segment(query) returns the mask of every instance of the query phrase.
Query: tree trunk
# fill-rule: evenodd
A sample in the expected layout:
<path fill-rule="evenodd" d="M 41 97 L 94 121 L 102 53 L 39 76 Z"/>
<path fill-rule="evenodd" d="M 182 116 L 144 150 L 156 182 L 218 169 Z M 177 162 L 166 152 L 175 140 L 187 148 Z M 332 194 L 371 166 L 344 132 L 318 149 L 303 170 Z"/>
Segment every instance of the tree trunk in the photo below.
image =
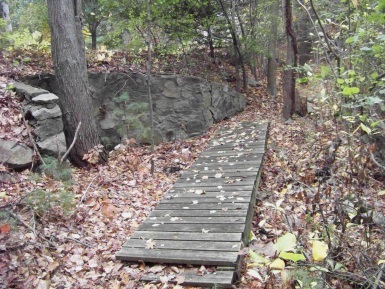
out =
<path fill-rule="evenodd" d="M 67 147 L 71 144 L 74 138 L 77 125 L 82 122 L 77 139 L 73 148 L 69 154 L 69 158 L 74 165 L 81 167 L 87 164 L 82 158 L 89 150 L 100 144 L 99 136 L 97 127 L 93 112 L 93 108 L 87 73 L 84 42 L 82 33 L 81 14 L 81 0 L 47 0 L 48 8 L 49 22 L 51 30 L 51 45 L 54 68 L 60 91 L 60 102 L 59 104 L 63 114 L 64 131 L 66 139 Z M 104 151 L 98 158 L 102 161 L 106 161 L 106 155 Z"/>
<path fill-rule="evenodd" d="M 6 32 L 12 31 L 12 25 L 10 15 L 9 9 L 9 5 L 4 1 L 2 3 L 1 1 L 2 11 L 3 19 L 4 19 L 6 23 L 6 27 L 5 28 Z"/>
<path fill-rule="evenodd" d="M 91 34 L 91 48 L 92 50 L 96 50 L 97 46 L 97 29 L 100 23 L 98 22 L 93 22 L 93 23 L 89 25 L 89 29 Z"/>
<path fill-rule="evenodd" d="M 268 50 L 269 56 L 268 54 L 267 73 L 267 89 L 270 96 L 275 97 L 277 93 L 276 80 L 276 69 L 277 65 L 276 60 L 276 50 L 278 30 L 278 20 L 279 4 L 279 0 L 274 0 L 272 4 L 272 12 L 270 28 L 270 36 L 268 46 Z"/>
<path fill-rule="evenodd" d="M 213 60 L 215 63 L 215 56 L 214 43 L 212 35 L 212 30 L 210 26 L 209 26 L 207 30 L 208 34 L 208 42 L 210 50 L 210 56 Z"/>
<path fill-rule="evenodd" d="M 283 115 L 284 119 L 289 119 L 295 112 L 296 108 L 295 103 L 296 99 L 295 78 L 295 69 L 294 69 L 297 65 L 297 57 L 298 53 L 295 34 L 294 34 L 292 22 L 292 7 L 291 0 L 285 0 L 285 8 L 284 6 L 285 14 L 285 27 L 287 39 L 287 50 L 286 63 L 289 67 L 284 71 L 283 80 Z"/>

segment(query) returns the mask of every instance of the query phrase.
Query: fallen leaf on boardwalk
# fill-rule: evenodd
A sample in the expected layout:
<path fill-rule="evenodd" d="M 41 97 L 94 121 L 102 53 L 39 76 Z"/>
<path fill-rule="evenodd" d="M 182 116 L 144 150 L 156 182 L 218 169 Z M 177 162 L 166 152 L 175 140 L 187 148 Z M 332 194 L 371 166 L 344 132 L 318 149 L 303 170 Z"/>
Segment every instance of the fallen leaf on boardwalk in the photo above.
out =
<path fill-rule="evenodd" d="M 198 200 L 193 200 L 193 204 L 198 204 Z"/>
<path fill-rule="evenodd" d="M 208 179 L 209 177 L 205 175 L 206 176 L 202 176 L 202 179 Z"/>
<path fill-rule="evenodd" d="M 176 281 L 177 285 L 180 284 L 184 283 L 185 279 L 185 276 L 179 275 L 173 280 Z"/>
<path fill-rule="evenodd" d="M 207 271 L 206 267 L 202 265 L 199 269 L 197 273 L 197 275 L 202 276 L 207 272 Z"/>
<path fill-rule="evenodd" d="M 211 230 L 202 229 L 202 233 L 207 233 Z"/>
<path fill-rule="evenodd" d="M 161 283 L 165 284 L 168 283 L 169 279 L 168 280 L 168 276 L 164 275 L 165 276 L 160 276 L 160 279 Z"/>
<path fill-rule="evenodd" d="M 150 239 L 146 241 L 146 247 L 144 248 L 149 249 L 154 249 L 156 245 L 156 242 L 152 239 Z"/>
<path fill-rule="evenodd" d="M 215 176 L 215 178 L 221 178 L 222 176 L 222 174 L 221 173 L 217 173 Z"/>
<path fill-rule="evenodd" d="M 206 194 L 205 193 L 205 191 L 203 190 L 195 190 L 195 194 L 200 195 Z"/>
<path fill-rule="evenodd" d="M 153 274 L 161 272 L 165 267 L 165 266 L 160 265 L 156 265 L 152 267 L 148 270 L 150 271 L 148 272 L 155 273 Z"/>
<path fill-rule="evenodd" d="M 314 260 L 317 261 L 323 261 L 327 256 L 328 249 L 328 245 L 325 242 L 321 241 L 313 241 L 312 244 L 312 255 Z"/>

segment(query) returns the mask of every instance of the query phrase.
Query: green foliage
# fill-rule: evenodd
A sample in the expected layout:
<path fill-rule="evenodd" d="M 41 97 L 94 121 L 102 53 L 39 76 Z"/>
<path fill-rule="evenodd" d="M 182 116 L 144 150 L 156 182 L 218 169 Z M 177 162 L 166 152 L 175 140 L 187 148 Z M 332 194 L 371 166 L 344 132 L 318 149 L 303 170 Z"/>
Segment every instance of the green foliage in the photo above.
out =
<path fill-rule="evenodd" d="M 127 137 L 134 134 L 136 138 L 143 143 L 149 143 L 150 137 L 150 129 L 146 126 L 142 120 L 147 117 L 148 113 L 148 103 L 144 102 L 130 102 L 129 93 L 125 92 L 120 95 L 114 99 L 114 101 L 118 107 L 114 112 L 114 116 L 115 120 L 119 123 L 117 130 L 122 137 Z"/>
<path fill-rule="evenodd" d="M 35 190 L 28 194 L 28 196 L 24 199 L 24 203 L 32 208 L 38 216 L 42 217 L 44 215 L 50 213 L 54 209 L 60 208 L 65 214 L 69 214 L 74 207 L 75 204 L 74 201 L 73 193 L 65 188 L 62 188 L 55 191 L 48 191 L 44 189 L 39 189 Z"/>
<path fill-rule="evenodd" d="M 69 163 L 70 162 L 64 162 L 60 164 L 60 161 L 57 159 L 49 156 L 44 158 L 44 160 L 45 164 L 42 165 L 42 169 L 45 174 L 50 177 L 56 180 L 67 182 L 71 180 L 71 167 Z"/>

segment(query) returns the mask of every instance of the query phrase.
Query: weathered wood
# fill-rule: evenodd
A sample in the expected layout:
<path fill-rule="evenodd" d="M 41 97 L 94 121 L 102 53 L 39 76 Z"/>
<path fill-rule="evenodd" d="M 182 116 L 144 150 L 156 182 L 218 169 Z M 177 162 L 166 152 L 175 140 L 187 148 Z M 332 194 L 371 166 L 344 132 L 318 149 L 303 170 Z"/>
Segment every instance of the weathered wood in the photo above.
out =
<path fill-rule="evenodd" d="M 216 136 L 187 172 L 183 172 L 181 177 L 165 195 L 164 198 L 150 214 L 146 220 L 123 246 L 122 250 L 116 254 L 116 258 L 121 260 L 179 264 L 208 265 L 227 267 L 230 272 L 214 274 L 206 279 L 201 279 L 201 276 L 190 275 L 189 283 L 184 281 L 183 285 L 203 286 L 211 286 L 218 284 L 224 287 L 231 287 L 234 273 L 240 269 L 240 261 L 242 257 L 238 256 L 238 252 L 247 241 L 251 226 L 258 184 L 266 145 L 267 125 L 241 124 L 236 127 L 226 127 L 216 132 Z M 142 280 L 154 280 L 159 277 L 154 275 L 146 276 Z M 146 249 L 149 239 L 155 245 L 154 249 Z"/>
<path fill-rule="evenodd" d="M 155 210 L 150 213 L 150 217 L 165 217 L 169 216 L 178 217 L 185 217 L 189 216 L 193 217 L 195 216 L 210 217 L 218 216 L 219 217 L 225 216 L 232 217 L 236 217 L 243 216 L 247 214 L 247 210 L 245 209 L 243 210 L 226 210 L 228 211 L 220 210 Z"/>
<path fill-rule="evenodd" d="M 232 288 L 232 284 L 234 279 L 234 271 L 218 271 L 216 272 L 202 275 L 202 276 L 198 275 L 197 272 L 190 273 L 186 273 L 182 272 L 183 273 L 177 274 L 184 277 L 184 282 L 180 284 L 183 286 L 205 287 L 216 288 Z M 149 274 L 144 276 L 140 279 L 141 281 L 152 282 L 156 283 L 160 282 L 160 275 L 153 274 Z M 170 279 L 169 283 L 177 283 Z"/>
<path fill-rule="evenodd" d="M 169 240 L 192 241 L 210 241 L 225 240 L 231 242 L 240 242 L 242 235 L 242 233 L 215 233 L 211 232 L 207 233 L 197 232 L 164 232 L 142 231 L 138 230 L 132 234 L 131 239 L 144 239 L 149 240 L 147 239 L 160 240 Z"/>
<path fill-rule="evenodd" d="M 195 203 L 187 204 L 178 204 L 180 203 L 173 204 L 163 203 L 159 203 L 157 207 L 157 210 L 221 210 L 225 211 L 232 210 L 244 210 L 248 208 L 248 203 L 222 203 L 219 199 L 217 203 L 201 203 L 193 204 Z"/>
<path fill-rule="evenodd" d="M 116 253 L 116 259 L 127 261 L 147 260 L 145 262 L 160 263 L 186 264 L 197 265 L 206 264 L 206 265 L 229 266 L 235 266 L 238 259 L 238 252 L 212 251 L 177 250 L 163 250 L 135 248 L 128 248 L 124 247 Z"/>
<path fill-rule="evenodd" d="M 195 185 L 212 186 L 231 185 L 252 185 L 255 183 L 255 179 L 253 178 L 239 177 L 233 177 L 231 178 L 225 178 L 222 180 L 216 178 L 212 179 L 181 179 L 174 185 L 183 186 L 192 186 L 190 185 L 197 186 Z"/>
<path fill-rule="evenodd" d="M 241 248 L 241 242 L 223 242 L 222 240 L 210 241 L 195 241 L 169 240 L 156 240 L 154 245 L 156 249 L 161 250 L 167 249 L 168 250 L 172 249 L 177 250 L 183 250 L 188 249 L 188 250 L 211 251 L 234 252 L 238 252 Z M 148 240 L 138 239 L 131 239 L 126 241 L 123 247 L 128 248 L 146 248 Z"/>
<path fill-rule="evenodd" d="M 177 203 L 189 205 L 187 204 L 194 204 L 195 202 L 204 203 L 219 203 L 217 202 L 226 203 L 249 203 L 251 199 L 251 193 L 249 196 L 239 197 L 240 196 L 235 197 L 231 197 L 229 198 L 222 195 L 213 198 L 205 197 L 200 198 L 200 199 L 194 196 L 187 197 L 185 196 L 180 195 L 176 197 L 171 198 L 162 200 L 161 203 L 164 204 L 175 204 Z"/>
<path fill-rule="evenodd" d="M 151 217 L 147 218 L 146 222 L 149 223 L 180 223 L 178 224 L 185 223 L 192 223 L 207 224 L 211 223 L 215 224 L 228 223 L 240 223 L 244 224 L 246 220 L 246 217 L 203 217 L 199 216 L 193 217 L 173 217 L 169 216 L 167 217 Z"/>
<path fill-rule="evenodd" d="M 205 193 L 212 192 L 220 193 L 229 192 L 245 191 L 247 190 L 252 191 L 254 187 L 253 185 L 244 185 L 238 184 L 240 185 L 233 186 L 230 184 L 223 184 L 223 185 L 215 187 L 216 186 L 196 186 L 186 187 L 177 185 L 170 190 L 169 191 L 170 193 L 179 192 L 183 192 L 201 194 L 201 192 L 207 192 Z M 178 182 L 174 185 L 179 184 Z"/>
<path fill-rule="evenodd" d="M 232 224 L 231 223 L 227 224 L 213 224 L 209 223 L 205 224 L 193 224 L 185 223 L 187 224 L 179 223 L 180 224 L 163 223 L 165 224 L 157 223 L 154 224 L 145 222 L 140 225 L 138 229 L 145 231 L 150 231 L 173 232 L 196 232 L 227 233 L 242 233 L 245 229 L 245 225 L 236 223 Z"/>

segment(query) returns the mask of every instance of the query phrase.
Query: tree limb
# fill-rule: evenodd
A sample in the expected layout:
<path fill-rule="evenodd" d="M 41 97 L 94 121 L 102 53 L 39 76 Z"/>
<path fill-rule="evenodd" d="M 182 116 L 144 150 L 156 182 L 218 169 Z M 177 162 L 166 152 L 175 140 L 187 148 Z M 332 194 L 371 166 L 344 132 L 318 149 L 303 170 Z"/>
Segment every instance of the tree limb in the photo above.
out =
<path fill-rule="evenodd" d="M 62 164 L 65 159 L 75 144 L 81 124 L 81 123 L 80 121 L 76 129 L 75 133 L 74 138 L 70 146 L 66 152 L 60 160 L 60 164 Z"/>

